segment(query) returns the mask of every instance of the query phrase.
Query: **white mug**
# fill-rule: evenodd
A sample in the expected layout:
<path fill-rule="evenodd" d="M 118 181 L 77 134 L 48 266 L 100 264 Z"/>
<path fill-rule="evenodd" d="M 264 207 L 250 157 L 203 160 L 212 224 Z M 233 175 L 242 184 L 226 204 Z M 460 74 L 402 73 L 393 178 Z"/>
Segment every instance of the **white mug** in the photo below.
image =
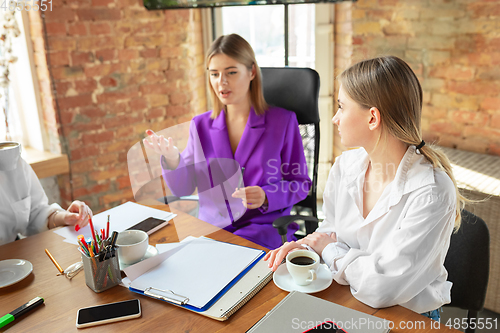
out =
<path fill-rule="evenodd" d="M 319 266 L 320 262 L 320 258 L 318 254 L 308 250 L 297 250 L 289 253 L 286 257 L 286 266 L 288 271 L 297 285 L 304 286 L 311 284 L 315 280 L 317 279 L 317 270 Z"/>
<path fill-rule="evenodd" d="M 119 233 L 117 239 L 116 244 L 118 252 L 118 256 L 121 263 L 128 265 L 134 264 L 140 261 L 145 255 L 149 244 L 148 241 L 148 235 L 146 232 L 139 230 L 127 230 Z"/>
<path fill-rule="evenodd" d="M 14 170 L 17 166 L 19 158 L 21 154 L 21 145 L 16 142 L 7 141 L 3 142 L 0 142 L 0 171 L 10 171 Z"/>

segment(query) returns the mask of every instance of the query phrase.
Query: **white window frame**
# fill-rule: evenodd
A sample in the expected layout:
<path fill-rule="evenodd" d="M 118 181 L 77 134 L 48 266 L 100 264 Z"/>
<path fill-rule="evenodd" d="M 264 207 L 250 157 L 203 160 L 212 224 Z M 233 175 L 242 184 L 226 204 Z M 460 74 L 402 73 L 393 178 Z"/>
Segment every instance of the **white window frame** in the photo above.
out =
<path fill-rule="evenodd" d="M 21 123 L 23 135 L 23 145 L 43 152 L 48 146 L 48 138 L 44 124 L 41 98 L 39 92 L 40 90 L 36 73 L 34 58 L 34 53 L 29 26 L 29 17 L 27 11 L 16 11 L 16 17 L 21 33 L 19 37 L 13 39 L 13 45 L 18 61 L 11 66 L 11 72 L 10 77 L 16 103 L 17 107 L 17 112 Z"/>
<path fill-rule="evenodd" d="M 334 28 L 335 6 L 333 3 L 316 4 L 316 19 L 315 64 L 316 70 L 319 74 L 321 79 L 320 85 L 319 102 L 320 124 L 320 152 L 318 170 L 318 199 L 322 199 L 323 192 L 325 188 L 329 172 L 333 164 L 334 132 L 334 127 L 332 121 L 334 114 L 335 97 L 334 86 L 335 77 L 334 70 Z"/>

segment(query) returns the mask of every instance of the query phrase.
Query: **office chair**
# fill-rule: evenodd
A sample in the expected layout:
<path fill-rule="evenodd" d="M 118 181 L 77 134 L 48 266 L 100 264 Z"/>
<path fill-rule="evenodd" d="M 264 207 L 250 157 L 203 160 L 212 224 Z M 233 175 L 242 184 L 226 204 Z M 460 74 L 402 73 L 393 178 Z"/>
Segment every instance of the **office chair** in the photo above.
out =
<path fill-rule="evenodd" d="M 473 214 L 465 210 L 462 210 L 462 221 L 461 226 L 457 233 L 453 233 L 451 237 L 450 247 L 447 254 L 444 265 L 448 272 L 448 280 L 453 283 L 451 294 L 451 303 L 446 306 L 456 307 L 467 310 L 467 326 L 466 333 L 474 333 L 475 329 L 470 328 L 472 322 L 477 323 L 478 312 L 483 309 L 487 288 L 489 272 L 489 232 L 485 221 Z"/>
<path fill-rule="evenodd" d="M 311 233 L 318 228 L 317 209 L 317 177 L 319 157 L 319 141 L 320 137 L 318 100 L 319 96 L 320 80 L 318 73 L 314 70 L 309 68 L 297 68 L 289 67 L 279 68 L 261 67 L 264 96 L 268 104 L 286 109 L 296 113 L 302 137 L 309 174 L 312 182 L 310 191 L 305 199 L 293 206 L 297 215 L 283 216 L 275 220 L 273 224 L 280 234 L 283 243 L 286 242 L 287 228 L 292 222 L 305 221 L 305 234 Z M 307 210 L 310 215 L 303 215 Z"/>
<path fill-rule="evenodd" d="M 297 215 L 283 216 L 273 222 L 273 226 L 277 229 L 283 241 L 286 241 L 287 228 L 292 222 L 305 221 L 305 234 L 311 233 L 318 228 L 317 211 L 317 178 L 319 154 L 319 113 L 318 104 L 320 81 L 318 73 L 314 69 L 286 67 L 280 68 L 262 67 L 263 89 L 265 99 L 268 104 L 286 109 L 296 113 L 302 138 L 309 175 L 312 181 L 312 185 L 307 197 L 293 207 Z M 170 195 L 158 200 L 166 204 L 181 200 L 197 201 L 197 196 L 178 197 Z M 306 212 L 310 214 L 305 217 Z"/>

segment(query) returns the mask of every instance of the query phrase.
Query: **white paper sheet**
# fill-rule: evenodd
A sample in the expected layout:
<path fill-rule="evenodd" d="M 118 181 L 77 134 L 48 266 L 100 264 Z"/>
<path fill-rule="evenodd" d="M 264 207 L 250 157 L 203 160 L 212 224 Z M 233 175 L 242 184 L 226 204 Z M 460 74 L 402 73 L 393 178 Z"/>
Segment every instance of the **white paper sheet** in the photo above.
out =
<path fill-rule="evenodd" d="M 175 293 L 189 298 L 188 304 L 201 309 L 238 275 L 261 255 L 263 251 L 204 238 L 200 238 L 191 241 L 181 248 L 176 248 L 159 255 L 154 258 L 165 259 L 158 265 L 135 279 L 127 274 L 132 282 L 130 287 L 143 291 L 149 287 L 165 290 L 170 290 Z M 170 251 L 176 252 L 169 256 Z M 154 259 L 150 257 L 147 261 Z"/>
<path fill-rule="evenodd" d="M 184 244 L 193 240 L 198 239 L 198 237 L 190 236 L 188 236 L 181 241 L 182 242 L 166 243 L 156 244 L 156 246 L 155 246 L 160 254 L 175 248 L 182 244 Z M 208 238 L 203 237 L 201 238 L 209 239 L 211 238 Z"/>
<path fill-rule="evenodd" d="M 156 247 L 159 253 L 160 254 L 161 254 L 177 247 L 182 244 L 178 242 L 174 243 L 171 243 L 157 244 Z"/>
<path fill-rule="evenodd" d="M 122 279 L 122 283 L 120 285 L 128 288 L 131 284 L 131 279 L 133 280 L 159 264 L 163 261 L 169 256 L 175 253 L 174 249 L 178 248 L 182 245 L 187 243 L 197 238 L 192 236 L 188 236 L 180 242 L 168 243 L 157 244 L 156 247 L 159 253 L 159 255 L 150 258 L 130 266 L 129 266 L 123 270 L 127 276 Z M 164 255 L 165 252 L 169 252 L 170 254 Z"/>
<path fill-rule="evenodd" d="M 110 215 L 110 234 L 113 231 L 122 231 L 150 217 L 167 220 L 174 218 L 176 214 L 152 208 L 132 202 L 127 202 L 123 204 L 93 216 L 92 221 L 94 225 L 94 229 L 98 231 L 102 228 L 106 229 L 107 219 L 108 215 Z M 91 235 L 90 226 L 88 225 L 76 232 L 73 226 L 69 226 L 55 230 L 55 233 L 65 238 L 65 242 L 74 244 L 78 244 L 77 239 L 78 235 L 83 234 L 86 239 L 92 236 Z"/>

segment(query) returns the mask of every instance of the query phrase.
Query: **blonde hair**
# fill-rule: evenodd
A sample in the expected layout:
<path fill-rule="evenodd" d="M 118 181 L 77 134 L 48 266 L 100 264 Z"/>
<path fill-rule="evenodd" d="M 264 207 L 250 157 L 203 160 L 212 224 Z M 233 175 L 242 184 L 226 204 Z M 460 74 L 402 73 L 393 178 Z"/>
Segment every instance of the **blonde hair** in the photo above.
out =
<path fill-rule="evenodd" d="M 394 56 L 385 56 L 362 61 L 345 70 L 339 77 L 340 82 L 347 95 L 354 101 L 367 108 L 375 107 L 380 111 L 382 127 L 384 134 L 390 134 L 404 143 L 417 146 L 422 142 L 421 125 L 422 99 L 422 88 L 415 74 L 406 62 Z M 461 210 L 469 200 L 462 196 L 459 192 L 449 159 L 444 153 L 426 144 L 419 150 L 434 167 L 445 171 L 452 181 L 455 187 L 457 201 L 456 206 L 455 230 L 459 229 L 461 221 Z"/>
<path fill-rule="evenodd" d="M 218 54 L 224 54 L 247 67 L 247 69 L 251 71 L 253 66 L 255 66 L 255 77 L 250 83 L 250 100 L 256 114 L 261 116 L 269 108 L 264 98 L 262 84 L 262 78 L 260 68 L 257 64 L 254 52 L 249 43 L 243 38 L 235 33 L 218 37 L 212 44 L 207 53 L 206 60 L 207 71 L 211 58 Z M 211 118 L 215 119 L 226 106 L 222 104 L 216 93 L 211 86 L 210 77 L 208 77 L 208 84 L 210 88 L 210 95 L 213 107 Z"/>

